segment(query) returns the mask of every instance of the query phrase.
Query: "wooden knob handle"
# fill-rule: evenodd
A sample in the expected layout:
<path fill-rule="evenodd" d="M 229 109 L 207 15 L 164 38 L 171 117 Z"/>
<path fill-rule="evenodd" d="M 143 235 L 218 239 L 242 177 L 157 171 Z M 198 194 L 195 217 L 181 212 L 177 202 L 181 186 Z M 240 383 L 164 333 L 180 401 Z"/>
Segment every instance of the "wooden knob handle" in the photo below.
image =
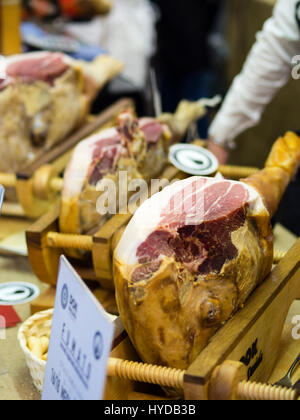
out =
<path fill-rule="evenodd" d="M 54 232 L 48 232 L 47 237 L 47 245 L 52 248 L 65 248 L 82 250 L 87 251 L 92 251 L 93 245 L 93 237 L 86 235 L 76 235 L 66 234 Z"/>
<path fill-rule="evenodd" d="M 278 387 L 251 382 L 245 380 L 246 376 L 246 368 L 242 363 L 233 361 L 226 361 L 214 370 L 209 385 L 209 399 L 214 400 L 241 400 L 280 401 L 285 400 L 289 401 L 298 399 L 299 393 L 292 389 Z"/>
<path fill-rule="evenodd" d="M 4 187 L 8 188 L 15 187 L 16 185 L 16 175 L 14 174 L 4 173 L 0 173 L 0 184 Z"/>
<path fill-rule="evenodd" d="M 55 177 L 51 179 L 49 185 L 52 191 L 59 192 L 61 192 L 63 188 L 63 184 L 64 182 L 63 178 L 59 177 Z"/>

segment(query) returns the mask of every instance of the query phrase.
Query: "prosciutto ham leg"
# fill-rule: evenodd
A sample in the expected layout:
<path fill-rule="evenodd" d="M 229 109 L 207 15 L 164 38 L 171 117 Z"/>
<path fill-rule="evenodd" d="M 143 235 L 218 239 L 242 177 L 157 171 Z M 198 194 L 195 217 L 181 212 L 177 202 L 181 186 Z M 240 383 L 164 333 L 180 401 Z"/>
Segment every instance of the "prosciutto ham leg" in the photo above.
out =
<path fill-rule="evenodd" d="M 145 362 L 186 369 L 198 355 L 218 329 L 244 304 L 251 293 L 267 276 L 271 269 L 273 261 L 273 237 L 270 219 L 276 210 L 284 191 L 300 162 L 300 138 L 289 132 L 284 139 L 279 139 L 274 146 L 264 170 L 250 178 L 240 182 L 194 177 L 178 182 L 155 195 L 141 206 L 126 229 L 116 249 L 114 257 L 114 276 L 118 308 L 128 334 L 140 356 Z"/>
<path fill-rule="evenodd" d="M 97 211 L 97 201 L 103 193 L 96 188 L 99 182 L 109 180 L 114 181 L 116 197 L 112 198 L 118 198 L 119 172 L 126 172 L 127 180 L 127 186 L 134 179 L 149 179 L 153 176 L 158 176 L 166 163 L 167 156 L 165 152 L 164 144 L 170 136 L 168 128 L 152 119 L 136 119 L 130 111 L 120 114 L 117 126 L 103 131 L 84 140 L 76 147 L 65 173 L 60 218 L 60 228 L 62 232 L 73 233 L 86 233 L 95 228 L 100 228 L 110 215 L 103 215 Z"/>
<path fill-rule="evenodd" d="M 116 76 L 122 69 L 122 62 L 106 56 L 98 57 L 92 64 L 74 60 L 63 54 L 43 52 L 41 53 L 28 53 L 7 58 L 3 69 L 5 76 L 0 82 L 0 148 L 5 159 L 1 160 L 0 171 L 9 172 L 16 172 L 71 133 L 84 120 L 88 113 L 92 99 L 108 80 Z"/>
<path fill-rule="evenodd" d="M 103 131 L 82 141 L 76 148 L 65 172 L 60 219 L 60 228 L 62 232 L 76 234 L 89 232 L 103 224 L 109 216 L 98 213 L 96 204 L 101 195 L 97 188 L 99 181 L 108 179 L 114 181 L 118 197 L 118 177 L 120 172 L 126 171 L 128 184 L 134 179 L 142 179 L 148 182 L 159 177 L 167 163 L 169 144 L 182 138 L 191 123 L 204 115 L 205 109 L 202 102 L 191 103 L 184 100 L 179 106 L 175 114 L 165 115 L 158 119 L 148 118 L 137 119 L 131 112 L 124 112 L 119 117 L 117 126 L 111 129 Z M 166 119 L 167 123 L 160 122 Z"/>

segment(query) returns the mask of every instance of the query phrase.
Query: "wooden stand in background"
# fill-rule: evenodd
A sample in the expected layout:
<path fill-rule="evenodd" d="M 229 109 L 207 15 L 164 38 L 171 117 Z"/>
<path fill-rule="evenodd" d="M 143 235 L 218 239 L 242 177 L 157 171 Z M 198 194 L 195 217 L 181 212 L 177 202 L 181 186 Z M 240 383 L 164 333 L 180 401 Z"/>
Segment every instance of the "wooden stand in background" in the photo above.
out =
<path fill-rule="evenodd" d="M 19 54 L 22 52 L 21 31 L 21 0 L 0 0 L 0 53 L 3 55 L 8 55 Z"/>
<path fill-rule="evenodd" d="M 116 117 L 124 110 L 130 108 L 134 108 L 133 100 L 124 98 L 118 101 L 114 104 L 98 115 L 90 117 L 85 124 L 63 141 L 48 152 L 42 154 L 33 162 L 29 165 L 25 167 L 16 174 L 4 173 L 0 173 L 0 184 L 7 188 L 15 188 L 18 201 L 18 203 L 4 202 L 2 213 L 4 215 L 36 219 L 47 212 L 51 207 L 51 205 L 59 200 L 60 195 L 63 184 L 63 179 L 61 175 L 64 171 L 70 159 L 74 147 L 83 139 L 99 130 L 109 127 L 115 124 Z"/>

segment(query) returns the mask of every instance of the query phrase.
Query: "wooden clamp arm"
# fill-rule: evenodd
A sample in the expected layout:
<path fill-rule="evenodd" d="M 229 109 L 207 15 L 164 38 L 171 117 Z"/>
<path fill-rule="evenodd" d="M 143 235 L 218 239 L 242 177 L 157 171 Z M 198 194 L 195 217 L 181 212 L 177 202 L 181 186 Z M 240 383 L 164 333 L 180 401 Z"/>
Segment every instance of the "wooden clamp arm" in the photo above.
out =
<path fill-rule="evenodd" d="M 255 383 L 244 380 L 246 377 L 246 370 L 244 365 L 240 362 L 226 361 L 216 368 L 209 383 L 209 389 L 208 394 L 209 400 L 236 400 L 240 399 L 249 400 L 283 400 L 290 401 L 297 400 L 299 396 L 298 392 L 291 389 Z M 179 389 L 184 389 L 184 377 L 186 372 L 182 370 L 128 361 L 114 358 L 110 358 L 108 362 L 108 376 L 141 382 L 155 384 L 164 387 L 169 387 Z"/>

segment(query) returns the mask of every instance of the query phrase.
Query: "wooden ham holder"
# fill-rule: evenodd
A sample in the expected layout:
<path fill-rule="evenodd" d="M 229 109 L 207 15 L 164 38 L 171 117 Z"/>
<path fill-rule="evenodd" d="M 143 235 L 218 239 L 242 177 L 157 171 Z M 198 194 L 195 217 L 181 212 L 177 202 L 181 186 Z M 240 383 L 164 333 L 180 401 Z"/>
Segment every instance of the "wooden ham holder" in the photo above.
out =
<path fill-rule="evenodd" d="M 55 205 L 50 212 L 46 214 L 27 230 L 26 235 L 29 260 L 32 268 L 36 276 L 44 283 L 48 284 L 50 287 L 37 298 L 31 305 L 32 313 L 52 308 L 55 302 L 56 284 L 58 272 L 60 256 L 65 253 L 65 248 L 89 251 L 92 257 L 86 261 L 71 260 L 72 265 L 81 277 L 85 280 L 92 281 L 99 286 L 113 298 L 114 294 L 114 290 L 112 268 L 112 254 L 114 247 L 114 243 L 120 232 L 128 223 L 132 215 L 117 215 L 110 219 L 94 236 L 82 235 L 74 235 L 60 234 L 58 231 L 59 205 Z M 276 251 L 274 257 L 275 264 L 282 260 L 286 256 L 284 252 Z"/>
<path fill-rule="evenodd" d="M 217 332 L 208 345 L 186 371 L 182 371 L 158 366 L 153 366 L 135 363 L 139 360 L 126 334 L 122 328 L 120 319 L 117 323 L 117 333 L 108 367 L 108 380 L 106 390 L 106 399 L 163 399 L 161 389 L 148 385 L 153 384 L 178 388 L 187 400 L 233 400 L 237 399 L 264 400 L 297 400 L 300 394 L 293 390 L 283 389 L 265 385 L 268 381 L 277 361 L 283 329 L 289 309 L 300 291 L 300 239 L 294 246 L 274 269 L 267 279 L 249 298 L 244 308 L 238 312 Z M 146 387 L 141 386 L 141 382 L 148 383 Z"/>
<path fill-rule="evenodd" d="M 52 204 L 59 200 L 59 194 L 63 185 L 63 181 L 61 175 L 69 161 L 73 148 L 82 140 L 96 131 L 114 123 L 117 116 L 124 110 L 130 108 L 134 108 L 134 102 L 130 99 L 122 99 L 117 102 L 95 117 L 90 118 L 91 122 L 86 123 L 68 138 L 49 151 L 39 156 L 33 163 L 19 171 L 16 175 L 9 173 L 0 173 L 0 184 L 7 188 L 12 188 L 16 189 L 18 203 L 4 202 L 2 213 L 5 216 L 9 216 L 26 217 L 30 219 L 36 219 L 47 212 L 51 207 Z"/>
<path fill-rule="evenodd" d="M 104 289 L 114 292 L 112 260 L 112 253 L 114 248 L 114 244 L 123 228 L 127 225 L 133 214 L 118 214 L 109 219 L 94 235 L 72 235 L 59 232 L 59 221 L 60 203 L 58 202 L 44 215 L 29 228 L 27 229 L 26 234 L 28 254 L 32 269 L 37 277 L 43 282 L 51 286 L 32 304 L 32 311 L 33 313 L 53 307 L 55 299 L 55 288 L 57 279 L 60 256 L 65 253 L 65 250 L 72 249 L 90 252 L 91 256 L 88 260 L 83 261 L 71 259 L 71 262 L 78 273 L 85 280 L 91 280 L 96 282 Z M 259 170 L 256 168 L 252 168 L 229 166 L 222 166 L 218 169 L 226 177 L 234 179 L 239 179 L 251 175 Z M 168 165 L 159 178 L 170 181 L 177 179 L 184 179 L 187 175 L 176 168 L 172 165 Z M 276 263 L 282 259 L 285 253 L 276 251 L 274 261 Z M 197 140 L 193 144 L 203 145 L 203 141 Z"/>
<path fill-rule="evenodd" d="M 127 225 L 133 214 L 117 214 L 110 219 L 93 235 L 72 235 L 59 233 L 59 221 L 60 203 L 56 203 L 51 210 L 34 223 L 26 232 L 26 236 L 29 260 L 32 268 L 36 276 L 43 282 L 51 286 L 32 304 L 32 313 L 54 307 L 55 293 L 59 264 L 59 260 L 65 249 L 73 249 L 91 252 L 91 258 L 84 261 L 70 259 L 74 267 L 81 277 L 85 280 L 97 282 L 104 290 L 110 290 L 113 295 L 114 288 L 112 270 L 112 252 L 116 238 L 120 231 Z M 183 179 L 186 175 L 182 173 L 174 167 L 168 165 L 160 178 L 171 181 L 176 178 Z"/>

